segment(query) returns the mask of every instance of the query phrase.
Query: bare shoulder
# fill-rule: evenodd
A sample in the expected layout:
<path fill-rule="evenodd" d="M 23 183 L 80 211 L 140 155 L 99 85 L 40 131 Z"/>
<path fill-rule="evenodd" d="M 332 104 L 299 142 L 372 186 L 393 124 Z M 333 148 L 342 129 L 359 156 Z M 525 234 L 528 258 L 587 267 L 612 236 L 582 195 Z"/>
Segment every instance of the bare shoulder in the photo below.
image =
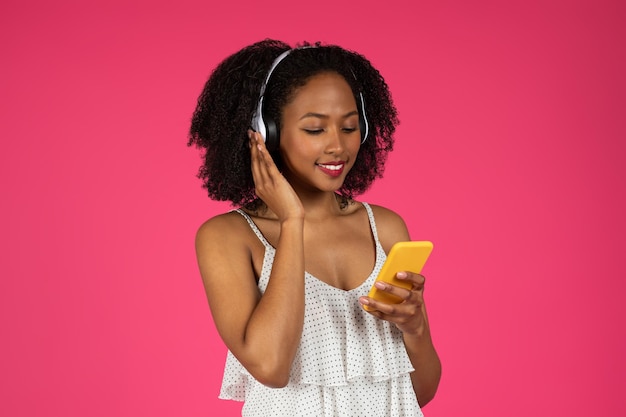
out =
<path fill-rule="evenodd" d="M 250 241 L 250 229 L 245 220 L 241 215 L 233 211 L 218 215 L 204 222 L 198 229 L 195 242 L 198 253 L 203 252 L 207 249 L 215 250 L 224 249 L 232 250 L 238 248 L 247 247 Z"/>
<path fill-rule="evenodd" d="M 407 228 L 405 223 L 402 217 L 398 214 L 392 210 L 382 206 L 370 204 L 375 218 L 378 229 L 384 229 L 384 232 L 388 232 L 392 234 L 399 233 L 406 233 Z"/>
<path fill-rule="evenodd" d="M 214 217 L 203 223 L 197 231 L 195 243 L 197 260 L 212 311 L 220 308 L 221 286 L 226 280 L 230 289 L 242 295 L 247 293 L 250 300 L 256 299 L 255 265 L 259 270 L 262 262 L 264 247 L 248 224 L 245 218 L 236 212 L 232 211 Z"/>
<path fill-rule="evenodd" d="M 388 252 L 393 244 L 399 241 L 405 241 L 410 240 L 410 238 L 406 224 L 402 217 L 392 210 L 382 206 L 370 204 L 375 220 L 379 239 L 386 252 Z"/>
<path fill-rule="evenodd" d="M 214 217 L 204 222 L 199 228 L 196 235 L 196 252 L 198 264 L 212 316 L 218 331 L 230 349 L 235 346 L 245 332 L 245 326 L 260 296 L 256 279 L 262 257 L 263 246 L 249 226 L 245 218 L 236 212 L 232 211 Z M 255 258 L 254 239 L 260 247 Z"/>

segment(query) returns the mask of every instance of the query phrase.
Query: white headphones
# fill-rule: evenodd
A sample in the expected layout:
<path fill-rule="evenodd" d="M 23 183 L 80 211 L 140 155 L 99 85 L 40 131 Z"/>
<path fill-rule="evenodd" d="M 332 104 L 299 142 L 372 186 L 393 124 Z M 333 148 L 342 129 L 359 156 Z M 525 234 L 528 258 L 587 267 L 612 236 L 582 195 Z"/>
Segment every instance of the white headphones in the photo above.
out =
<path fill-rule="evenodd" d="M 279 139 L 279 134 L 276 122 L 270 118 L 263 116 L 263 102 L 267 85 L 273 72 L 280 62 L 284 60 L 292 51 L 299 49 L 315 48 L 315 46 L 306 46 L 300 48 L 290 49 L 283 52 L 274 60 L 269 70 L 265 80 L 261 87 L 258 105 L 251 122 L 251 126 L 253 130 L 261 134 L 268 150 L 272 151 L 278 149 Z M 365 105 L 363 95 L 359 91 L 359 97 L 356 101 L 359 115 L 359 125 L 361 133 L 361 144 L 363 144 L 367 138 L 369 133 L 369 127 L 365 112 Z"/>

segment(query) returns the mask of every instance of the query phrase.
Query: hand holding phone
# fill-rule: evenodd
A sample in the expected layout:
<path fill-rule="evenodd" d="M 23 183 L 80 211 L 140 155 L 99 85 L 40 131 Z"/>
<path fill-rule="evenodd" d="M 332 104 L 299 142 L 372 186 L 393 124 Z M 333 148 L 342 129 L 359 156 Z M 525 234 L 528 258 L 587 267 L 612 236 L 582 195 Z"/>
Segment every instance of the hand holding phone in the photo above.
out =
<path fill-rule="evenodd" d="M 413 284 L 409 281 L 397 279 L 396 274 L 401 271 L 420 273 L 434 247 L 431 241 L 402 241 L 393 245 L 381 270 L 376 281 L 382 281 L 392 285 L 410 290 Z M 401 298 L 373 286 L 369 292 L 368 297 L 378 301 L 390 304 L 396 304 L 403 301 Z M 376 310 L 368 305 L 363 305 L 364 309 L 368 311 Z"/>

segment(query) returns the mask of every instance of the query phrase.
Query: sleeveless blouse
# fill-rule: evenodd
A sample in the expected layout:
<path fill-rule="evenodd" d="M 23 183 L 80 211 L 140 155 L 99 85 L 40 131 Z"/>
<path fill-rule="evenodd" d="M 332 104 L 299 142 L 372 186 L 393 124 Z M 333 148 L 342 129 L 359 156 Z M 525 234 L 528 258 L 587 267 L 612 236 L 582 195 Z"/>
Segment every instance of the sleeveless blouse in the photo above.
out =
<path fill-rule="evenodd" d="M 401 332 L 391 323 L 377 318 L 365 312 L 358 302 L 358 298 L 368 294 L 387 256 L 378 238 L 373 212 L 367 203 L 362 203 L 367 212 L 375 245 L 376 259 L 374 269 L 361 285 L 351 290 L 345 290 L 334 287 L 305 272 L 305 307 L 303 328 L 300 343 L 292 365 L 288 385 L 282 388 L 270 388 L 256 381 L 233 355 L 228 351 L 221 390 L 218 398 L 243 401 L 242 417 L 270 416 L 275 417 L 321 417 L 404 416 L 416 417 L 423 416 L 413 389 L 409 373 L 414 370 L 405 348 Z M 245 218 L 256 235 L 265 247 L 263 265 L 258 284 L 259 289 L 263 294 L 268 284 L 276 249 L 270 245 L 251 218 L 241 210 L 235 210 Z"/>

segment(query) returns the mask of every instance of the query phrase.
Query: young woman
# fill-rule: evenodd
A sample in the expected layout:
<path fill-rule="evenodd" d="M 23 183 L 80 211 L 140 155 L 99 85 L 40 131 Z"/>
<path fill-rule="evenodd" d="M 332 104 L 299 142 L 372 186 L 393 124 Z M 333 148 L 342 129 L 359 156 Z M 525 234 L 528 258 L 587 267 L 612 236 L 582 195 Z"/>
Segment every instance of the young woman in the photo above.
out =
<path fill-rule="evenodd" d="M 213 319 L 229 351 L 220 398 L 244 401 L 243 416 L 422 416 L 421 408 L 434 397 L 442 369 L 431 339 L 423 296 L 424 277 L 406 270 L 396 276 L 413 284 L 411 291 L 379 282 L 376 286 L 405 300 L 399 304 L 385 304 L 366 297 L 393 243 L 411 240 L 403 219 L 390 210 L 353 199 L 380 177 L 398 120 L 388 88 L 378 71 L 361 55 L 334 45 L 305 44 L 295 49 L 279 41 L 267 40 L 248 46 L 224 60 L 211 75 L 200 96 L 192 122 L 189 143 L 203 149 L 204 163 L 198 172 L 211 199 L 231 201 L 239 209 L 211 218 L 199 228 L 196 241 L 197 257 Z"/>

